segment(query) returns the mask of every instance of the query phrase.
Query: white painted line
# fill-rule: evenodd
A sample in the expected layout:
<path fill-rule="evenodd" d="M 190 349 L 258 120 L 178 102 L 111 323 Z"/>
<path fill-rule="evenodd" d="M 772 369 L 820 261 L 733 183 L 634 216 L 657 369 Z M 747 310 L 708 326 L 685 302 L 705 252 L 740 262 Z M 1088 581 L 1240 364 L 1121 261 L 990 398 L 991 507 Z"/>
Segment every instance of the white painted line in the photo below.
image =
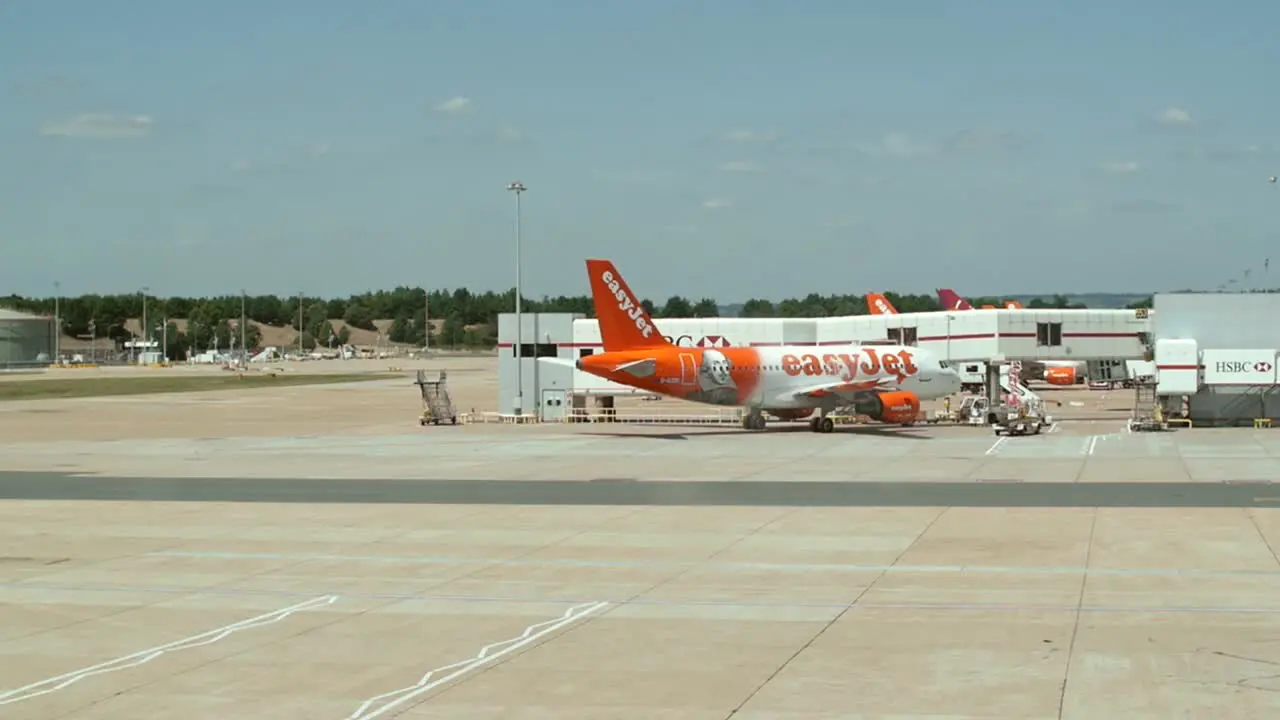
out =
<path fill-rule="evenodd" d="M 609 602 L 595 602 L 570 608 L 559 618 L 528 626 L 519 636 L 485 646 L 471 658 L 434 669 L 426 673 L 416 684 L 366 699 L 350 716 L 347 720 L 369 720 L 378 717 L 415 698 L 458 677 L 528 645 L 609 605 Z M 378 702 L 400 696 L 373 710 L 369 709 Z M 448 675 L 433 679 L 439 673 L 451 670 Z M 506 646 L 491 654 L 492 649 Z"/>
<path fill-rule="evenodd" d="M 1083 455 L 1093 455 L 1096 447 L 1097 441 L 1099 436 L 1092 435 L 1085 440 L 1080 452 Z"/>
<path fill-rule="evenodd" d="M 1000 436 L 989 448 L 985 453 L 985 455 L 992 455 L 998 453 L 1000 447 L 1008 440 L 1008 436 Z"/>
<path fill-rule="evenodd" d="M 271 624 L 284 619 L 297 612 L 333 603 L 338 597 L 330 595 L 312 599 L 298 604 L 231 624 L 193 636 L 144 650 L 109 661 L 26 685 L 0 694 L 0 705 L 14 703 L 48 694 L 65 688 L 80 680 L 93 676 L 140 666 L 170 651 L 187 649 L 212 644 L 240 630 Z"/>
<path fill-rule="evenodd" d="M 1061 426 L 1060 422 L 1054 422 L 1051 426 L 1047 434 L 1052 434 L 1057 432 L 1060 430 Z"/>

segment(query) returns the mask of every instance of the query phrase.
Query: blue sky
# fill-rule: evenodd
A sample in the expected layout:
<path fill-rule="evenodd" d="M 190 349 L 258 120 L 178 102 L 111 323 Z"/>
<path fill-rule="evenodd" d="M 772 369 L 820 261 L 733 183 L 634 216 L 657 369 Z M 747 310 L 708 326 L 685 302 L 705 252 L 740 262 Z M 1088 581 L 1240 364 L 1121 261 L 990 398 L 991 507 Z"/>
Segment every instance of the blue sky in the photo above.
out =
<path fill-rule="evenodd" d="M 265 292 L 335 295 L 399 285 L 496 289 L 513 285 L 515 208 L 506 183 L 523 180 L 524 280 L 527 295 L 587 293 L 584 257 L 611 257 L 642 296 L 709 295 L 723 302 L 821 292 L 926 291 L 949 285 L 966 294 L 1213 287 L 1261 264 L 1280 238 L 1280 189 L 1266 178 L 1280 172 L 1279 4 L 1247 0 L 1224 10 L 1191 2 L 947 2 L 580 0 L 554 2 L 263 0 L 188 1 L 32 0 L 0 4 L 0 238 L 0 293 L 34 294 L 131 291 L 145 285 L 158 294 Z"/>

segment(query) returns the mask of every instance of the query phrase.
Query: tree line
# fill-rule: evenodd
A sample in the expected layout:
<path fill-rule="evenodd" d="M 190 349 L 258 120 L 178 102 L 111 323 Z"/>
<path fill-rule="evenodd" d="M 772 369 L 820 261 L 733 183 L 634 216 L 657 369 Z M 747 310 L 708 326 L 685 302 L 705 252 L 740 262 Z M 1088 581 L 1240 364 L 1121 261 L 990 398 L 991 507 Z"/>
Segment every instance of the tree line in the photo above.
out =
<path fill-rule="evenodd" d="M 248 319 L 264 325 L 302 331 L 304 348 L 347 343 L 346 328 L 334 332 L 331 321 L 338 320 L 353 328 L 376 330 L 374 319 L 392 319 L 385 340 L 421 346 L 427 336 L 427 311 L 433 321 L 430 336 L 432 346 L 485 347 L 496 344 L 497 315 L 514 310 L 514 291 L 474 293 L 464 288 L 426 292 L 421 288 L 399 287 L 340 298 L 229 295 L 203 298 L 146 296 L 142 294 L 88 295 L 56 299 L 64 336 L 106 338 L 120 343 L 132 337 L 125 321 L 143 316 L 144 301 L 149 324 L 159 328 L 169 322 L 170 349 L 213 346 L 224 348 L 239 345 L 239 322 L 242 310 Z M 868 314 L 865 296 L 850 294 L 812 295 L 775 302 L 758 298 L 744 302 L 736 316 L 748 318 L 805 318 Z M 721 317 L 721 308 L 714 299 L 672 296 L 660 304 L 646 298 L 641 302 L 654 318 Z M 522 309 L 527 312 L 569 312 L 595 316 L 590 295 L 522 298 Z M 942 310 L 934 295 L 886 293 L 886 297 L 902 313 Z M 12 295 L 0 299 L 0 305 L 25 313 L 52 315 L 56 307 L 54 297 L 30 298 Z M 1060 294 L 1024 303 L 1029 308 L 1085 308 Z M 975 307 L 1003 304 L 1001 297 L 969 297 Z M 256 347 L 261 335 L 251 323 L 245 329 L 247 346 Z M 1129 307 L 1151 307 L 1150 298 Z M 179 332 L 175 319 L 185 320 L 185 332 Z"/>

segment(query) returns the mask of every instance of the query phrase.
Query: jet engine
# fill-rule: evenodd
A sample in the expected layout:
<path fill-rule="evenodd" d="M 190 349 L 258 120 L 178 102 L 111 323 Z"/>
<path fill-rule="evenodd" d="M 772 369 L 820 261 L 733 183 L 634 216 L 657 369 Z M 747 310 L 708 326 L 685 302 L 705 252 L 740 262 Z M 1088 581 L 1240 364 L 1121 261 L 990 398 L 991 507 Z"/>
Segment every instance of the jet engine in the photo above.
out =
<path fill-rule="evenodd" d="M 1044 369 L 1044 379 L 1047 383 L 1052 385 L 1067 386 L 1073 385 L 1077 383 L 1077 373 L 1076 368 L 1068 366 L 1066 367 L 1049 367 Z"/>
<path fill-rule="evenodd" d="M 921 407 L 919 398 L 915 393 L 908 391 L 889 391 L 877 393 L 866 399 L 855 404 L 855 412 L 869 417 L 873 420 L 889 424 L 903 424 L 916 421 Z"/>
<path fill-rule="evenodd" d="M 784 421 L 791 420 L 799 420 L 810 416 L 814 412 L 812 408 L 807 408 L 803 409 L 787 409 L 769 410 L 768 413 Z"/>

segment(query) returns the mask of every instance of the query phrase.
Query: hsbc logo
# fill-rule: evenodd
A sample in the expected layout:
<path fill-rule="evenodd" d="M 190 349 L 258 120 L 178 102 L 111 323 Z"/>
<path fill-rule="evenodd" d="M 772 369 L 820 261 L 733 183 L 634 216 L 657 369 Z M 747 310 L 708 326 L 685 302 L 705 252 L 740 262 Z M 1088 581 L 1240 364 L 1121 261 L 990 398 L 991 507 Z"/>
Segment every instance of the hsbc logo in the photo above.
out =
<path fill-rule="evenodd" d="M 666 336 L 667 341 L 674 345 L 682 347 L 714 348 L 732 346 L 731 342 L 725 337 L 716 335 L 710 336 L 704 336 L 696 339 L 690 335 L 675 336 L 677 337 Z"/>
<path fill-rule="evenodd" d="M 1225 374 L 1230 373 L 1270 373 L 1274 368 L 1273 363 L 1264 361 L 1248 362 L 1250 361 L 1216 361 L 1215 366 L 1216 372 Z"/>

